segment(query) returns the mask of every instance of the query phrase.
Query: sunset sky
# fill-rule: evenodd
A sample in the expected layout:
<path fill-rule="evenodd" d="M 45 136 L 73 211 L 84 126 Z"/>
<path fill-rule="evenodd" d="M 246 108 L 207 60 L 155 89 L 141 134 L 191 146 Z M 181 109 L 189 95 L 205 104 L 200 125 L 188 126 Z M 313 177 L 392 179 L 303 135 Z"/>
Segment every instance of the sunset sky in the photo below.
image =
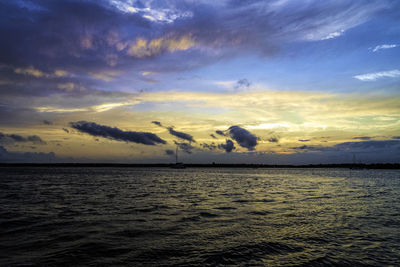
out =
<path fill-rule="evenodd" d="M 363 162 L 400 162 L 400 0 L 273 0 L 269 1 L 233 0 L 159 0 L 14 0 L 0 0 L 0 162 L 82 162 L 169 163 L 175 161 L 175 149 L 179 145 L 179 159 L 186 163 L 250 163 L 283 164 L 340 163 Z"/>

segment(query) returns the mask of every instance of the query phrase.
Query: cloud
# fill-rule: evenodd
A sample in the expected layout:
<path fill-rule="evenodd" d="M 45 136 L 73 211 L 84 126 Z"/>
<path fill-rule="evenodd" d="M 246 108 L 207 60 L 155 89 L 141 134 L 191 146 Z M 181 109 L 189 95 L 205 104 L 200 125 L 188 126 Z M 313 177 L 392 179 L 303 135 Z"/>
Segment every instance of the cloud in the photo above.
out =
<path fill-rule="evenodd" d="M 0 143 L 6 144 L 9 143 L 20 143 L 30 142 L 36 144 L 42 144 L 42 145 L 46 144 L 46 142 L 42 140 L 39 136 L 35 135 L 33 135 L 25 137 L 22 136 L 17 134 L 4 134 L 0 132 Z"/>
<path fill-rule="evenodd" d="M 55 70 L 54 73 L 55 76 L 60 77 L 64 77 L 68 75 L 68 72 L 63 70 Z"/>
<path fill-rule="evenodd" d="M 226 135 L 223 131 L 219 130 L 214 131 L 217 132 L 215 133 L 222 136 L 226 136 Z"/>
<path fill-rule="evenodd" d="M 283 45 L 289 42 L 306 41 L 315 41 L 336 37 L 343 32 L 369 20 L 382 9 L 395 5 L 390 1 L 373 0 L 369 1 L 343 1 L 329 0 L 321 2 L 313 0 L 302 3 L 298 1 L 283 1 L 278 2 L 262 1 L 187 1 L 81 1 L 59 0 L 57 1 L 34 1 L 35 8 L 21 8 L 21 1 L 1 1 L 0 8 L 2 17 L 0 31 L 0 36 L 8 36 L 0 46 L 2 53 L 0 61 L 20 69 L 37 64 L 42 73 L 33 71 L 32 74 L 42 77 L 59 69 L 67 72 L 87 70 L 92 73 L 101 68 L 121 66 L 128 67 L 141 71 L 156 71 L 157 67 L 162 71 L 183 70 L 208 64 L 224 57 L 232 57 L 252 51 L 264 55 L 274 54 Z M 181 51 L 184 55 L 173 60 L 164 60 L 168 53 Z M 192 60 L 181 60 L 188 57 L 186 53 L 190 53 Z"/>
<path fill-rule="evenodd" d="M 254 150 L 257 145 L 257 137 L 245 129 L 238 126 L 231 126 L 228 130 L 231 137 L 233 139 L 242 147 L 246 148 L 250 151 Z"/>
<path fill-rule="evenodd" d="M 309 142 L 311 140 L 307 139 L 300 139 L 297 141 L 304 142 Z"/>
<path fill-rule="evenodd" d="M 330 33 L 324 37 L 320 39 L 322 40 L 326 40 L 336 38 L 340 36 L 344 33 L 344 30 L 339 30 L 341 31 L 338 31 Z"/>
<path fill-rule="evenodd" d="M 6 149 L 2 146 L 0 146 L 0 162 L 7 163 L 17 163 L 21 162 L 28 163 L 46 163 L 53 162 L 57 159 L 54 152 L 45 153 L 41 152 L 11 152 Z"/>
<path fill-rule="evenodd" d="M 219 143 L 218 148 L 225 150 L 228 154 L 229 153 L 233 150 L 235 149 L 234 142 L 233 144 L 232 140 L 226 139 L 226 143 L 224 144 L 220 144 Z"/>
<path fill-rule="evenodd" d="M 394 70 L 378 72 L 371 73 L 353 76 L 356 79 L 363 81 L 374 81 L 381 78 L 392 78 L 399 77 L 400 75 L 400 70 L 396 69 L 394 69 Z"/>
<path fill-rule="evenodd" d="M 13 71 L 15 71 L 15 73 L 20 74 L 33 76 L 37 78 L 42 77 L 47 77 L 48 75 L 39 70 L 36 69 L 31 66 L 32 67 L 24 68 L 17 68 Z"/>
<path fill-rule="evenodd" d="M 162 123 L 158 121 L 152 121 L 152 123 L 158 126 L 163 127 Z"/>
<path fill-rule="evenodd" d="M 48 125 L 52 125 L 53 123 L 52 122 L 47 120 L 43 120 L 43 124 Z"/>
<path fill-rule="evenodd" d="M 371 137 L 367 136 L 361 136 L 359 137 L 354 137 L 351 139 L 357 139 L 366 141 L 367 140 L 371 140 Z"/>
<path fill-rule="evenodd" d="M 17 74 L 23 75 L 36 77 L 37 78 L 47 78 L 64 77 L 68 76 L 68 72 L 63 70 L 60 70 L 58 69 L 53 72 L 48 73 L 35 68 L 32 66 L 30 66 L 26 68 L 15 68 L 14 71 Z"/>
<path fill-rule="evenodd" d="M 208 150 L 212 151 L 216 149 L 217 147 L 213 141 L 211 144 L 204 143 L 200 144 L 201 147 Z"/>
<path fill-rule="evenodd" d="M 400 140 L 400 136 L 393 136 L 392 139 L 399 140 Z"/>
<path fill-rule="evenodd" d="M 277 137 L 270 137 L 269 139 L 268 137 L 268 142 L 274 143 L 278 143 L 279 142 L 279 138 Z"/>
<path fill-rule="evenodd" d="M 178 142 L 174 141 L 174 142 L 178 147 L 181 150 L 188 154 L 192 154 L 192 150 L 195 148 L 189 143 L 182 142 Z"/>
<path fill-rule="evenodd" d="M 152 121 L 152 123 L 156 125 L 167 129 L 171 135 L 178 137 L 180 139 L 185 140 L 191 142 L 196 142 L 191 135 L 186 133 L 174 130 L 173 127 L 165 127 L 161 122 L 157 121 Z"/>
<path fill-rule="evenodd" d="M 170 134 L 175 136 L 183 140 L 185 140 L 191 142 L 196 142 L 191 135 L 183 132 L 176 131 L 171 127 L 169 127 L 167 128 Z"/>
<path fill-rule="evenodd" d="M 246 88 L 250 87 L 251 83 L 246 79 L 242 79 L 238 80 L 235 86 L 235 89 Z"/>
<path fill-rule="evenodd" d="M 376 52 L 380 50 L 389 49 L 394 48 L 399 46 L 396 44 L 384 44 L 382 45 L 378 45 L 374 48 L 371 50 L 374 52 Z"/>
<path fill-rule="evenodd" d="M 385 152 L 389 153 L 400 154 L 400 140 L 366 140 L 368 141 L 363 141 L 347 142 L 339 143 L 333 146 L 326 147 L 322 146 L 308 146 L 304 145 L 299 147 L 293 147 L 290 149 L 307 151 L 322 152 L 326 153 L 335 152 L 358 153 L 376 153 Z"/>
<path fill-rule="evenodd" d="M 342 151 L 352 151 L 367 152 L 365 151 L 372 152 L 381 150 L 392 149 L 397 150 L 398 153 L 400 153 L 400 141 L 396 140 L 373 140 L 369 141 L 351 142 L 346 142 L 335 145 L 333 148 L 334 149 Z"/>
<path fill-rule="evenodd" d="M 70 122 L 70 126 L 78 131 L 86 133 L 93 136 L 98 136 L 114 140 L 121 141 L 137 143 L 147 145 L 166 144 L 166 142 L 155 134 L 147 132 L 143 132 L 125 131 L 119 129 L 115 127 L 111 127 L 97 124 L 98 123 L 83 121 L 79 121 L 77 122 Z"/>
<path fill-rule="evenodd" d="M 139 14 L 144 18 L 154 22 L 163 23 L 171 23 L 178 19 L 181 19 L 186 17 L 190 17 L 194 15 L 189 12 L 184 12 L 180 11 L 175 8 L 168 6 L 163 6 L 162 10 L 161 8 L 156 9 L 151 5 L 151 1 L 145 1 L 138 4 L 134 5 L 132 1 L 124 1 L 114 0 L 110 3 L 120 10 L 126 13 L 135 13 Z"/>
<path fill-rule="evenodd" d="M 109 82 L 115 79 L 121 75 L 122 74 L 118 71 L 100 71 L 98 72 L 90 72 L 88 73 L 92 78 L 100 80 L 107 82 Z"/>
<path fill-rule="evenodd" d="M 127 54 L 134 57 L 141 58 L 149 57 L 158 55 L 165 52 L 171 52 L 187 50 L 194 46 L 195 46 L 195 42 L 191 35 L 189 34 L 184 36 L 178 37 L 168 37 L 155 39 L 151 40 L 147 40 L 142 38 L 138 38 L 133 44 L 131 44 L 127 51 Z"/>

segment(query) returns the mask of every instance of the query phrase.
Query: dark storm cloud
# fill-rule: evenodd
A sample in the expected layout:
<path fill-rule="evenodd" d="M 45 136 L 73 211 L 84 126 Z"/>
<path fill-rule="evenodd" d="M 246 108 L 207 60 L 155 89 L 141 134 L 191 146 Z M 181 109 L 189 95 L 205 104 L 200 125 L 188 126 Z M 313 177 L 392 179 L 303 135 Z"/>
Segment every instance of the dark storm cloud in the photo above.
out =
<path fill-rule="evenodd" d="M 396 140 L 400 140 L 400 136 L 393 136 L 392 139 Z"/>
<path fill-rule="evenodd" d="M 191 135 L 183 132 L 176 131 L 171 127 L 169 127 L 167 128 L 170 134 L 175 136 L 183 140 L 185 140 L 191 142 L 196 142 Z"/>
<path fill-rule="evenodd" d="M 43 124 L 48 125 L 52 125 L 52 122 L 47 120 L 43 120 Z"/>
<path fill-rule="evenodd" d="M 165 149 L 165 154 L 168 155 L 173 155 L 176 153 L 172 150 L 167 149 L 166 151 Z"/>
<path fill-rule="evenodd" d="M 162 123 L 158 121 L 152 121 L 152 123 L 158 126 L 163 127 Z"/>
<path fill-rule="evenodd" d="M 232 140 L 226 139 L 226 143 L 224 144 L 217 145 L 219 146 L 217 147 L 224 150 L 228 153 L 229 153 L 233 150 L 235 149 L 234 142 L 233 144 Z"/>
<path fill-rule="evenodd" d="M 76 122 L 70 122 L 71 127 L 81 132 L 89 134 L 93 136 L 98 136 L 114 140 L 121 141 L 137 143 L 147 145 L 166 144 L 166 142 L 155 134 L 147 132 L 143 132 L 125 131 L 119 129 L 115 127 L 111 127 L 97 124 L 98 123 L 83 121 Z"/>
<path fill-rule="evenodd" d="M 359 137 L 354 137 L 351 139 L 365 140 L 363 141 L 370 140 L 371 140 L 372 137 L 366 136 L 361 136 Z"/>
<path fill-rule="evenodd" d="M 168 130 L 169 133 L 174 136 L 180 138 L 178 139 L 185 140 L 191 142 L 196 142 L 190 134 L 174 130 L 173 127 L 168 127 L 164 126 L 161 122 L 157 121 L 152 121 L 152 123 L 156 125 L 164 128 Z"/>
<path fill-rule="evenodd" d="M 29 142 L 37 144 L 46 144 L 46 142 L 42 140 L 39 136 L 35 135 L 28 136 L 26 137 L 16 134 L 4 134 L 0 132 L 0 143 L 6 144 L 15 143 L 22 143 Z"/>
<path fill-rule="evenodd" d="M 214 142 L 213 142 L 209 144 L 205 143 L 200 144 L 201 147 L 208 150 L 212 151 L 216 149 L 217 147 Z"/>
<path fill-rule="evenodd" d="M 188 154 L 192 154 L 192 150 L 195 148 L 189 143 L 182 142 L 178 142 L 174 141 L 174 142 L 178 147 L 181 150 Z"/>
<path fill-rule="evenodd" d="M 19 162 L 34 163 L 46 163 L 53 162 L 56 158 L 55 154 L 52 152 L 48 153 L 38 152 L 11 152 L 6 149 L 2 146 L 0 146 L 0 162 L 7 163 Z"/>
<path fill-rule="evenodd" d="M 235 86 L 236 89 L 244 88 L 248 88 L 251 84 L 247 79 L 242 79 L 238 80 Z"/>
<path fill-rule="evenodd" d="M 226 135 L 223 131 L 219 130 L 214 131 L 217 132 L 215 133 L 222 136 L 226 136 Z"/>
<path fill-rule="evenodd" d="M 242 147 L 247 148 L 249 151 L 254 150 L 257 145 L 257 138 L 256 136 L 245 129 L 238 126 L 231 126 L 228 130 L 231 137 L 233 139 Z"/>
<path fill-rule="evenodd" d="M 279 138 L 277 137 L 271 137 L 267 139 L 268 141 L 269 142 L 274 143 L 278 143 L 279 142 Z"/>

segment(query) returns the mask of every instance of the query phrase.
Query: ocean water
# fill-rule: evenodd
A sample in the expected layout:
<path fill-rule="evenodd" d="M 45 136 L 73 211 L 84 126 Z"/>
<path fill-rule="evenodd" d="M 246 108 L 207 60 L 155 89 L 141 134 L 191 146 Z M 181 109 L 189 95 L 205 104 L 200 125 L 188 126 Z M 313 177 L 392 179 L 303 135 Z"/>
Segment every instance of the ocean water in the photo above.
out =
<path fill-rule="evenodd" d="M 255 266 L 400 266 L 400 170 L 303 169 L 266 169 L 190 168 L 183 170 L 160 168 L 35 168 L 0 168 L 0 266 L 222 266 L 226 265 Z"/>

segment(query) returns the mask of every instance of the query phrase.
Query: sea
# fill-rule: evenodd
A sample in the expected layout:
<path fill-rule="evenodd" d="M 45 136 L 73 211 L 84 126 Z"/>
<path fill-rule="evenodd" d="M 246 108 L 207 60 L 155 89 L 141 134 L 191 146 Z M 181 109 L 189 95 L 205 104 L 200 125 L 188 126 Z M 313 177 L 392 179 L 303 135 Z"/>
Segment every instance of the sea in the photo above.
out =
<path fill-rule="evenodd" d="M 0 167 L 0 266 L 354 266 L 400 266 L 400 170 L 303 169 L 255 168 L 198 168 L 176 169 L 162 168 L 72 167 Z"/>

